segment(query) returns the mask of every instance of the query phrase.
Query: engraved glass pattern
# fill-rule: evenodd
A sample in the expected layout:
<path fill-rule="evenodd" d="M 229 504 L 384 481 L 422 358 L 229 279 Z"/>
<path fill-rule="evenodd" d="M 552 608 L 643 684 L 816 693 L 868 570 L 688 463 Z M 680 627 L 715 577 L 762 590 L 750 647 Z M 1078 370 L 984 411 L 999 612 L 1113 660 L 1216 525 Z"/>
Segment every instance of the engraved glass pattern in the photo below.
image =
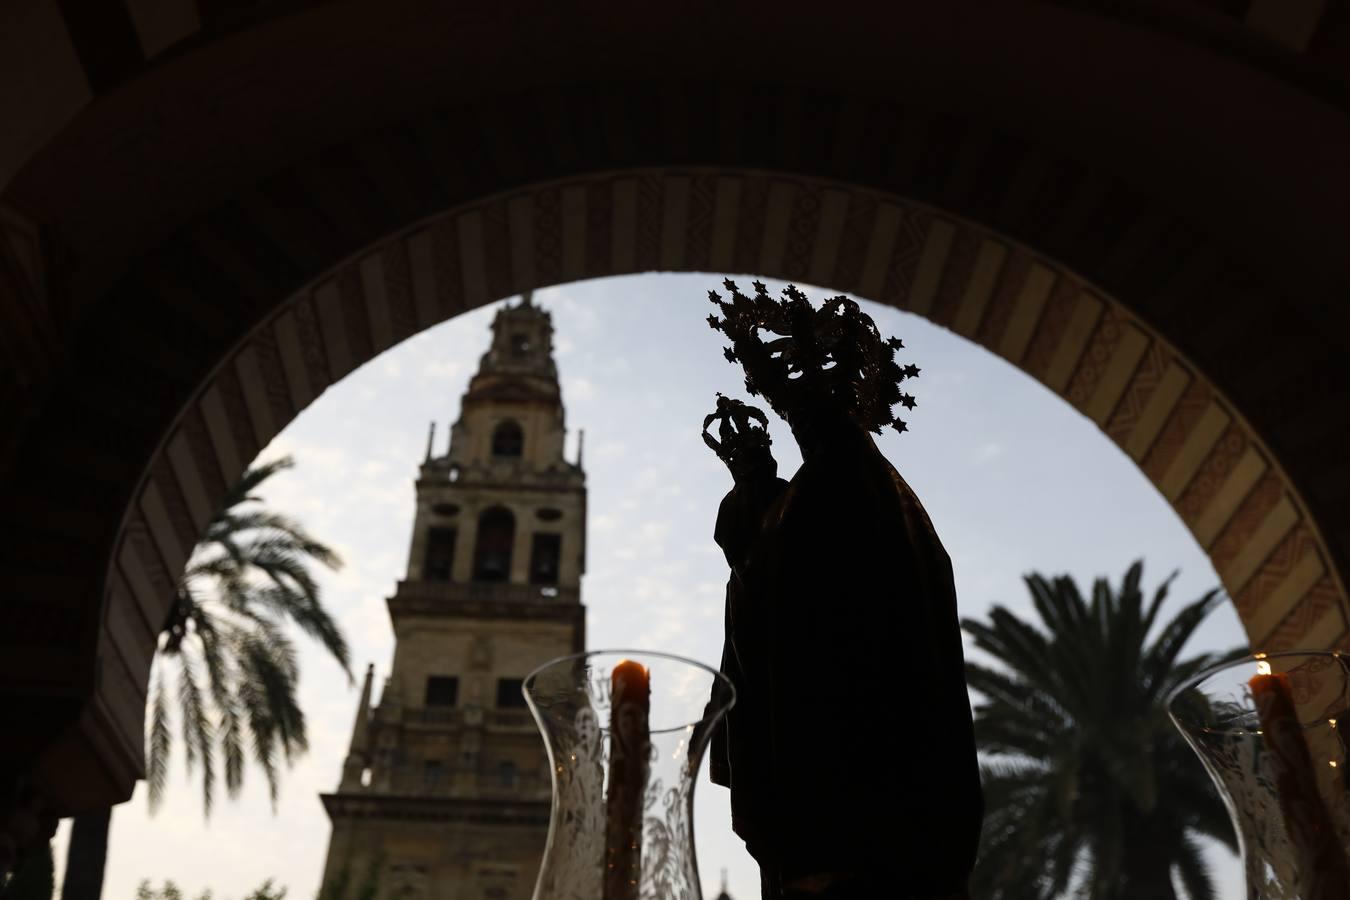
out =
<path fill-rule="evenodd" d="M 1333 651 L 1260 654 L 1212 669 L 1178 688 L 1168 700 L 1169 715 L 1202 760 L 1225 801 L 1238 836 L 1245 872 L 1248 900 L 1342 900 L 1350 895 L 1345 865 L 1350 849 L 1350 797 L 1345 768 L 1350 763 L 1346 730 L 1350 725 L 1350 661 Z M 1279 698 L 1268 697 L 1274 678 L 1282 682 Z M 1288 714 L 1281 716 L 1275 704 L 1282 702 Z"/>
<path fill-rule="evenodd" d="M 734 703 L 734 688 L 719 672 L 690 660 L 651 651 L 596 651 L 563 658 L 544 665 L 526 678 L 523 690 L 548 749 L 552 776 L 552 803 L 549 835 L 533 899 L 541 900 L 702 900 L 694 847 L 692 806 L 695 781 L 713 725 Z M 614 669 L 624 662 L 635 662 L 646 670 L 650 694 L 635 695 L 614 678 Z M 624 841 L 613 841 L 615 810 L 633 809 L 632 828 Z"/>

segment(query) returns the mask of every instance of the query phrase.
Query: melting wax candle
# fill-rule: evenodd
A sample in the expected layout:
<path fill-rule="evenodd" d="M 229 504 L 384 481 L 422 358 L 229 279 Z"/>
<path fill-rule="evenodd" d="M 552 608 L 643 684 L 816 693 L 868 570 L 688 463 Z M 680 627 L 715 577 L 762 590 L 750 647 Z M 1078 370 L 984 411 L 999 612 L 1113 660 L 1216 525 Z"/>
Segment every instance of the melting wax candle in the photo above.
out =
<path fill-rule="evenodd" d="M 643 801 L 647 786 L 651 696 L 649 671 L 636 662 L 625 660 L 614 667 L 611 678 L 610 750 L 611 754 L 606 805 L 606 859 L 603 900 L 638 900 L 641 866 Z"/>
<path fill-rule="evenodd" d="M 1318 790 L 1311 757 L 1305 741 L 1288 675 L 1272 672 L 1268 661 L 1258 660 L 1258 672 L 1249 683 L 1261 724 L 1264 743 L 1274 762 L 1279 799 L 1289 840 L 1297 858 L 1303 895 L 1326 900 L 1350 900 L 1350 873 L 1345 854 Z"/>

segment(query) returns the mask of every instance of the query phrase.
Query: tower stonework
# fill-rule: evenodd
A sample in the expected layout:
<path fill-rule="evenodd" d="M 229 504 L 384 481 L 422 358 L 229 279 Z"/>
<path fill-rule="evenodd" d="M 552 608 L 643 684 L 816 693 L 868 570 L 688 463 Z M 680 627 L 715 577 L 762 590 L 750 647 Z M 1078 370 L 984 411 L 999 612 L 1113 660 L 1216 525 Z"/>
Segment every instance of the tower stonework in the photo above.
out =
<path fill-rule="evenodd" d="M 581 462 L 564 459 L 564 413 L 553 355 L 551 317 L 526 298 L 498 311 L 492 325 L 492 343 L 470 382 L 444 456 L 434 452 L 434 430 L 416 482 L 416 508 L 407 573 L 387 602 L 396 640 L 393 663 L 377 706 L 370 707 L 373 673 L 368 670 L 338 790 L 321 797 L 333 827 L 324 874 L 325 900 L 356 898 L 373 874 L 378 900 L 527 900 L 533 889 L 547 833 L 551 794 L 547 755 L 521 694 L 521 681 L 532 669 L 553 658 L 585 649 L 585 623 L 579 583 L 585 566 L 586 487 Z"/>

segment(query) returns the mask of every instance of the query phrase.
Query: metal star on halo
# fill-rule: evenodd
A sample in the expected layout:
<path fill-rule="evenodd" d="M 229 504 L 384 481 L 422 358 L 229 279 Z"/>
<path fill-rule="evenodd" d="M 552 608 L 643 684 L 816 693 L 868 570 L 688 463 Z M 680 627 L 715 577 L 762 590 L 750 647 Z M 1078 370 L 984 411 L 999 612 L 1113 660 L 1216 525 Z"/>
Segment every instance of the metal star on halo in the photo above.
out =
<path fill-rule="evenodd" d="M 912 395 L 906 394 L 901 394 L 898 402 L 908 410 L 913 410 L 916 405 L 916 400 Z"/>
<path fill-rule="evenodd" d="M 903 420 L 895 419 L 892 424 L 892 427 L 899 433 L 903 433 L 908 430 L 907 425 Z"/>
<path fill-rule="evenodd" d="M 736 284 L 728 278 L 724 280 L 724 287 L 728 290 L 734 292 L 737 290 Z"/>
<path fill-rule="evenodd" d="M 757 280 L 752 283 L 755 289 L 757 294 L 767 294 L 767 287 L 760 281 Z"/>
<path fill-rule="evenodd" d="M 907 378 L 911 378 L 918 377 L 921 370 L 915 365 L 911 364 L 904 367 L 902 371 L 903 375 Z"/>
<path fill-rule="evenodd" d="M 721 321 L 714 315 L 708 315 L 707 320 L 711 328 L 714 330 L 721 331 Z"/>

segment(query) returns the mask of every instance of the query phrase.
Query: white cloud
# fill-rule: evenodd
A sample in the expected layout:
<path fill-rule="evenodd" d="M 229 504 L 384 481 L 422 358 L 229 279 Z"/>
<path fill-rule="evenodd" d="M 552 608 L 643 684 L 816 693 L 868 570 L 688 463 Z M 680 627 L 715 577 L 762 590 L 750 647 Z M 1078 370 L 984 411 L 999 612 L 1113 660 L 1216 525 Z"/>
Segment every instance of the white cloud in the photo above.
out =
<path fill-rule="evenodd" d="M 628 454 L 630 448 L 627 442 L 615 440 L 604 440 L 596 443 L 593 449 L 588 446 L 588 454 L 593 456 L 600 461 L 616 460 Z"/>
<path fill-rule="evenodd" d="M 563 377 L 562 386 L 564 396 L 569 403 L 578 402 L 588 402 L 596 397 L 596 386 L 590 379 L 578 376 Z"/>
<path fill-rule="evenodd" d="M 468 362 L 463 359 L 437 359 L 429 361 L 423 364 L 419 371 L 424 378 L 457 382 L 463 380 L 470 371 Z"/>
<path fill-rule="evenodd" d="M 986 464 L 993 461 L 1003 455 L 1004 451 L 1004 447 L 1000 442 L 994 441 L 986 441 L 978 446 L 974 453 L 972 461 L 977 464 Z"/>

